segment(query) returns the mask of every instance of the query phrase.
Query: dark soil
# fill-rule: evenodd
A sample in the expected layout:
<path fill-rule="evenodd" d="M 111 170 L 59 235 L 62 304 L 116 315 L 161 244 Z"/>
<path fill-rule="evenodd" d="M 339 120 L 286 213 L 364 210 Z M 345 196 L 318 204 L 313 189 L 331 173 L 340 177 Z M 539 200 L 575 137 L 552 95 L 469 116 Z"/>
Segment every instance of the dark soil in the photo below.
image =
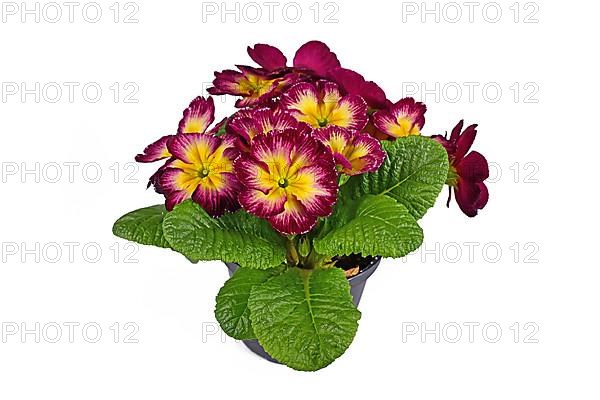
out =
<path fill-rule="evenodd" d="M 336 266 L 346 271 L 359 266 L 359 270 L 361 272 L 365 269 L 374 261 L 375 257 L 370 256 L 364 257 L 359 254 L 350 254 L 352 255 L 334 257 L 333 261 L 334 261 Z"/>

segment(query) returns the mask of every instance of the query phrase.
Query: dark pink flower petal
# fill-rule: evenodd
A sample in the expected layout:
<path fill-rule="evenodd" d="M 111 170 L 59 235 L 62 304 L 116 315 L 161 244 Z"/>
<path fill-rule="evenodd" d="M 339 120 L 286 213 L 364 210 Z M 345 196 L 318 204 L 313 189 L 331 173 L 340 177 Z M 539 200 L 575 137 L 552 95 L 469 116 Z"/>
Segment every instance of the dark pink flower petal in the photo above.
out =
<path fill-rule="evenodd" d="M 206 98 L 199 96 L 194 99 L 183 113 L 183 117 L 179 123 L 178 133 L 204 133 L 214 120 L 215 107 L 212 97 Z"/>
<path fill-rule="evenodd" d="M 242 115 L 238 115 L 233 117 L 227 126 L 227 130 L 230 134 L 234 135 L 243 139 L 245 143 L 249 143 L 252 138 L 260 133 L 259 127 L 257 125 L 254 119 L 248 116 Z"/>
<path fill-rule="evenodd" d="M 351 146 L 346 150 L 348 159 L 349 159 L 352 165 L 352 170 L 344 171 L 350 175 L 354 175 L 369 172 L 375 172 L 383 163 L 387 155 L 384 150 L 383 150 L 379 141 L 366 133 L 356 133 L 352 140 Z"/>
<path fill-rule="evenodd" d="M 455 142 L 456 147 L 456 151 L 454 157 L 456 162 L 460 162 L 467 153 L 471 147 L 476 137 L 477 131 L 477 123 L 469 126 L 465 129 L 461 135 L 459 135 Z"/>
<path fill-rule="evenodd" d="M 444 137 L 445 136 L 439 135 L 432 135 L 431 138 L 441 144 L 445 149 L 449 155 L 449 156 L 454 157 L 454 155 L 456 151 L 456 146 L 455 142 L 449 140 Z"/>
<path fill-rule="evenodd" d="M 162 190 L 166 197 L 166 208 L 170 211 L 176 205 L 191 197 L 193 190 L 186 190 L 179 185 L 178 181 L 184 172 L 178 168 L 167 167 L 158 175 L 158 185 Z"/>
<path fill-rule="evenodd" d="M 167 194 L 166 193 L 165 207 L 168 211 L 172 211 L 175 206 L 186 200 L 190 198 L 190 196 L 187 192 L 183 191 L 174 191 Z"/>
<path fill-rule="evenodd" d="M 367 124 L 363 129 L 362 131 L 377 139 L 381 141 L 386 140 L 390 140 L 391 136 L 388 135 L 378 129 L 374 124 L 374 120 L 373 115 L 370 115 Z"/>
<path fill-rule="evenodd" d="M 279 188 L 273 189 L 269 189 L 267 194 L 259 190 L 249 188 L 240 192 L 238 199 L 243 208 L 249 212 L 259 217 L 264 218 L 271 217 L 284 212 L 287 199 L 287 197 L 284 190 Z"/>
<path fill-rule="evenodd" d="M 289 192 L 303 205 L 309 214 L 323 217 L 328 216 L 332 213 L 334 205 L 336 201 L 338 188 L 337 175 L 332 155 L 321 145 L 321 157 L 314 161 L 312 165 L 308 165 L 300 168 L 290 185 L 291 188 Z M 312 193 L 307 193 L 308 186 L 310 184 Z"/>
<path fill-rule="evenodd" d="M 391 106 L 391 102 L 387 98 L 384 91 L 375 83 L 371 81 L 365 81 L 364 77 L 355 71 L 343 68 L 338 68 L 331 70 L 328 74 L 329 78 L 340 86 L 345 93 L 360 95 L 367 103 L 370 108 L 375 109 L 382 109 Z"/>
<path fill-rule="evenodd" d="M 351 171 L 352 169 L 352 165 L 351 163 L 345 155 L 341 153 L 335 152 L 334 154 L 333 152 L 334 159 L 339 169 L 343 171 Z"/>
<path fill-rule="evenodd" d="M 298 121 L 289 113 L 285 111 L 276 110 L 268 108 L 256 108 L 258 109 L 242 110 L 235 114 L 228 126 L 228 132 L 240 137 L 248 144 L 255 136 L 267 133 L 274 130 L 285 130 L 291 128 L 298 129 L 306 125 Z"/>
<path fill-rule="evenodd" d="M 489 195 L 488 190 L 485 184 L 481 182 L 473 182 L 465 180 L 459 180 L 458 184 L 454 189 L 456 200 L 461 210 L 466 216 L 473 217 L 477 215 L 479 210 L 484 208 L 488 201 Z"/>
<path fill-rule="evenodd" d="M 296 53 L 293 62 L 293 66 L 296 68 L 301 68 L 310 70 L 320 77 L 325 77 L 329 70 L 340 67 L 340 63 L 335 53 L 331 52 L 328 46 L 319 41 L 309 41 L 300 47 Z"/>
<path fill-rule="evenodd" d="M 214 217 L 220 216 L 226 211 L 234 211 L 240 208 L 237 197 L 242 187 L 235 175 L 231 172 L 224 172 L 219 174 L 219 182 L 222 187 L 218 189 L 208 185 L 200 184 L 197 186 L 191 197 L 196 203 L 200 204 L 205 211 L 210 215 Z"/>
<path fill-rule="evenodd" d="M 269 165 L 246 154 L 242 154 L 234 163 L 234 169 L 240 181 L 242 181 L 247 188 L 261 191 L 267 195 L 275 185 L 276 182 L 272 179 L 271 173 Z"/>
<path fill-rule="evenodd" d="M 368 121 L 367 105 L 364 99 L 358 95 L 350 95 L 342 97 L 338 103 L 338 108 L 332 114 L 329 120 L 329 124 L 343 127 L 352 130 L 360 131 L 365 127 Z"/>
<path fill-rule="evenodd" d="M 489 177 L 488 163 L 484 156 L 474 150 L 461 160 L 455 167 L 458 174 L 463 179 L 475 182 L 482 182 Z"/>
<path fill-rule="evenodd" d="M 450 141 L 455 142 L 459 139 L 464 124 L 464 120 L 460 120 L 454 128 L 452 129 L 450 138 L 449 139 Z"/>
<path fill-rule="evenodd" d="M 473 217 L 477 215 L 478 211 L 477 203 L 482 192 L 480 187 L 477 183 L 466 180 L 459 180 L 458 185 L 454 188 L 455 196 L 458 205 L 462 212 L 469 217 Z"/>
<path fill-rule="evenodd" d="M 218 138 L 208 135 L 199 133 L 197 134 L 179 134 L 169 141 L 168 146 L 169 152 L 176 158 L 188 164 L 200 163 L 201 157 L 214 152 L 221 142 Z"/>
<path fill-rule="evenodd" d="M 290 195 L 287 199 L 284 211 L 267 219 L 275 229 L 281 233 L 286 234 L 303 234 L 309 232 L 316 224 L 318 218 L 316 215 L 309 213 L 307 209 L 303 205 L 294 195 Z"/>
<path fill-rule="evenodd" d="M 244 76 L 241 72 L 233 70 L 226 70 L 214 73 L 215 77 L 213 81 L 213 86 L 207 89 L 208 93 L 214 95 L 220 95 L 227 94 L 236 95 L 241 94 L 240 83 Z"/>
<path fill-rule="evenodd" d="M 170 139 L 174 137 L 174 135 L 168 135 L 162 137 L 156 141 L 152 143 L 145 148 L 143 153 L 136 155 L 135 159 L 137 162 L 146 163 L 152 162 L 171 157 L 171 154 L 167 148 L 167 144 Z"/>
<path fill-rule="evenodd" d="M 482 182 L 480 182 L 476 184 L 480 190 L 480 194 L 477 200 L 474 204 L 474 206 L 478 209 L 483 209 L 487 204 L 489 198 L 489 194 L 487 186 Z"/>
<path fill-rule="evenodd" d="M 264 134 L 274 130 L 286 130 L 291 128 L 298 129 L 301 125 L 290 113 L 283 111 L 277 111 L 272 109 L 264 108 L 263 109 L 259 109 L 250 113 L 250 116 L 254 121 L 258 129 L 257 134 Z"/>
<path fill-rule="evenodd" d="M 276 47 L 265 44 L 255 44 L 253 48 L 248 46 L 247 51 L 250 57 L 258 64 L 262 67 L 268 70 L 272 71 L 284 68 L 286 67 L 287 60 L 283 53 L 278 49 Z"/>
<path fill-rule="evenodd" d="M 160 177 L 163 171 L 169 167 L 172 163 L 174 160 L 174 158 L 170 158 L 150 177 L 147 186 L 148 189 L 151 186 L 153 186 L 155 191 L 160 194 L 164 194 L 165 193 L 165 189 L 160 185 Z"/>

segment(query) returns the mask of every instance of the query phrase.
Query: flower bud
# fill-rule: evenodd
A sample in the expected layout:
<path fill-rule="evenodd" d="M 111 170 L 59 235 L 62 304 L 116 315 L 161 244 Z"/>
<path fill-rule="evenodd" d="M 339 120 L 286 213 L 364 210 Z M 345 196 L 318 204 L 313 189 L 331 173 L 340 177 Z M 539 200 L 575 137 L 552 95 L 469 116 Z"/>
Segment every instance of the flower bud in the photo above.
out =
<path fill-rule="evenodd" d="M 298 251 L 301 257 L 306 257 L 310 254 L 311 248 L 310 240 L 307 237 L 303 236 L 299 239 L 298 247 Z"/>

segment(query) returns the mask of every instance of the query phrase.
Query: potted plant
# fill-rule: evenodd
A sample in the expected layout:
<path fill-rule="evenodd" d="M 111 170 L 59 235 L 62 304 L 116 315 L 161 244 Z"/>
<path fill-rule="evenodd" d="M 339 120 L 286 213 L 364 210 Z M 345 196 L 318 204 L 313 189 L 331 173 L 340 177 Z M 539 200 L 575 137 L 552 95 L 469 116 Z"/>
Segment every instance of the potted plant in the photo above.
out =
<path fill-rule="evenodd" d="M 166 197 L 165 204 L 136 210 L 121 217 L 114 225 L 113 234 L 128 240 L 175 250 L 194 262 L 205 260 L 223 260 L 232 274 L 217 294 L 215 315 L 225 333 L 243 341 L 257 353 L 298 370 L 314 371 L 329 365 L 349 347 L 356 333 L 361 314 L 356 307 L 367 277 L 374 271 L 382 257 L 402 257 L 420 247 L 424 235 L 417 221 L 433 206 L 445 183 L 453 189 L 460 209 L 471 218 L 485 205 L 489 196 L 484 182 L 488 175 L 487 160 L 477 152 L 467 154 L 476 134 L 476 124 L 464 129 L 461 120 L 448 136 L 421 136 L 427 106 L 408 97 L 392 103 L 379 86 L 351 70 L 342 68 L 335 54 L 322 42 L 311 41 L 298 48 L 291 67 L 279 49 L 262 43 L 248 48 L 249 55 L 260 67 L 243 66 L 217 73 L 209 94 L 239 96 L 235 104 L 240 110 L 214 125 L 214 99 L 197 96 L 184 112 L 176 133 L 158 139 L 135 158 L 140 162 L 164 161 L 147 184 Z"/>

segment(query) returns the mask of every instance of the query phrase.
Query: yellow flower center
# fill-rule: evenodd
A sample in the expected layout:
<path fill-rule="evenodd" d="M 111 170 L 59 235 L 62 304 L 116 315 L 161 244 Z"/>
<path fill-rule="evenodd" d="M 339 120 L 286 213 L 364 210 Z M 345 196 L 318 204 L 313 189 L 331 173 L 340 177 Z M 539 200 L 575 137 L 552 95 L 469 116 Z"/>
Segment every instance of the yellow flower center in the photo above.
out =
<path fill-rule="evenodd" d="M 418 125 L 414 124 L 412 120 L 406 117 L 401 116 L 397 120 L 397 124 L 392 127 L 391 132 L 395 137 L 406 137 L 412 135 L 420 135 L 420 130 Z"/>
<path fill-rule="evenodd" d="M 271 88 L 275 80 L 271 79 L 265 79 L 257 75 L 248 74 L 240 80 L 239 85 L 240 89 L 249 96 L 259 97 L 268 92 Z"/>
<path fill-rule="evenodd" d="M 182 190 L 186 191 L 191 195 L 198 185 L 202 185 L 205 189 L 220 190 L 224 187 L 226 182 L 222 174 L 233 172 L 232 161 L 223 154 L 227 146 L 223 144 L 213 151 L 211 151 L 206 141 L 201 141 L 194 146 L 190 146 L 185 153 L 190 164 L 178 159 L 172 163 L 172 167 L 181 169 L 182 173 L 176 178 L 176 186 Z"/>
<path fill-rule="evenodd" d="M 305 95 L 300 98 L 293 107 L 301 114 L 295 117 L 301 121 L 305 122 L 316 128 L 322 128 L 331 125 L 335 125 L 343 127 L 349 127 L 353 122 L 353 116 L 349 104 L 340 103 L 341 96 L 334 95 L 320 99 L 310 95 Z"/>

